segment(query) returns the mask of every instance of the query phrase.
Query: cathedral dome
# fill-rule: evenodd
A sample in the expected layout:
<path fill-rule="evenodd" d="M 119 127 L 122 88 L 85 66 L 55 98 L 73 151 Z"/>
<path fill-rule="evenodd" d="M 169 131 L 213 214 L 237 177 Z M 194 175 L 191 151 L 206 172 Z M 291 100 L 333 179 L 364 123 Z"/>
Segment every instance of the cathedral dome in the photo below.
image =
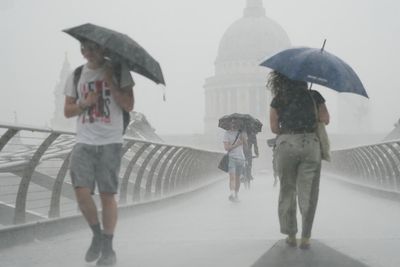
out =
<path fill-rule="evenodd" d="M 265 16 L 265 10 L 262 3 L 262 0 L 247 0 L 247 5 L 244 11 L 244 16 L 235 22 L 227 29 L 222 38 L 219 45 L 218 53 L 215 64 L 217 68 L 232 64 L 243 63 L 258 64 L 265 58 L 272 55 L 281 50 L 290 47 L 290 41 L 288 35 L 280 25 L 271 19 Z"/>

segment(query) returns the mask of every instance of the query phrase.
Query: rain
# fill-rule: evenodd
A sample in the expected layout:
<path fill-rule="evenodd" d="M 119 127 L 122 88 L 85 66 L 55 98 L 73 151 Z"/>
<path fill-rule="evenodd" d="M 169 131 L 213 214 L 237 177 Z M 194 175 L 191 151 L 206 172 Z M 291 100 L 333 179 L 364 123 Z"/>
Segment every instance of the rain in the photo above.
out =
<path fill-rule="evenodd" d="M 137 204 L 131 194 L 136 185 L 128 184 L 127 204 L 135 203 L 135 208 L 123 210 L 117 226 L 115 245 L 118 257 L 117 266 L 262 266 L 281 251 L 283 236 L 280 232 L 278 216 L 279 183 L 274 182 L 271 146 L 275 136 L 270 129 L 269 112 L 272 95 L 266 88 L 268 69 L 263 67 L 237 78 L 260 75 L 254 82 L 258 95 L 239 94 L 237 105 L 227 104 L 209 92 L 225 89 L 214 84 L 229 76 L 229 59 L 224 67 L 220 60 L 245 42 L 240 40 L 224 43 L 236 29 L 240 30 L 240 22 L 247 6 L 261 3 L 272 32 L 259 40 L 265 48 L 254 42 L 239 56 L 244 58 L 259 51 L 267 51 L 257 61 L 233 63 L 244 70 L 269 58 L 285 40 L 274 40 L 279 27 L 287 35 L 289 47 L 304 47 L 320 48 L 326 39 L 324 49 L 344 60 L 356 72 L 368 94 L 368 98 L 353 94 L 341 93 L 318 84 L 311 85 L 325 98 L 331 121 L 327 127 L 332 153 L 332 163 L 323 162 L 319 199 L 313 230 L 319 254 L 327 256 L 338 252 L 332 261 L 345 258 L 361 266 L 390 267 L 399 266 L 400 258 L 397 252 L 400 247 L 398 230 L 400 203 L 397 182 L 392 183 L 388 177 L 396 177 L 400 173 L 397 140 L 399 136 L 400 93 L 396 80 L 399 60 L 400 2 L 392 0 L 373 1 L 369 0 L 306 0 L 302 1 L 272 0 L 167 1 L 145 0 L 30 1 L 14 0 L 0 0 L 0 30 L 2 34 L 0 80 L 3 86 L 0 107 L 1 136 L 12 124 L 23 128 L 0 153 L 0 215 L 0 231 L 12 224 L 11 212 L 20 180 L 24 175 L 21 162 L 32 156 L 45 136 L 53 131 L 74 131 L 74 121 L 63 118 L 64 96 L 59 94 L 64 88 L 67 75 L 84 62 L 78 41 L 62 30 L 86 23 L 96 24 L 126 34 L 138 43 L 161 65 L 165 86 L 133 71 L 135 102 L 133 120 L 127 134 L 139 140 L 128 149 L 127 155 L 132 160 L 137 152 L 144 151 L 137 164 L 131 168 L 135 174 L 142 172 L 147 176 L 158 155 L 160 164 L 174 153 L 186 163 L 203 158 L 202 168 L 192 175 L 206 176 L 205 182 L 171 197 L 167 193 L 152 201 L 145 197 L 146 190 L 156 190 L 156 185 L 147 188 L 146 179 L 142 181 L 143 196 Z M 240 203 L 228 202 L 228 175 L 217 169 L 218 160 L 225 153 L 223 143 L 224 129 L 218 127 L 218 117 L 236 113 L 250 113 L 263 123 L 261 132 L 257 134 L 260 156 L 253 159 L 253 180 L 250 188 L 240 188 Z M 0 244 L 0 266 L 71 266 L 69 262 L 57 262 L 65 256 L 77 266 L 87 266 L 82 257 L 91 234 L 81 218 L 73 222 L 80 228 L 34 238 L 25 244 L 10 245 Z M 57 155 L 71 149 L 73 138 L 63 135 L 48 149 L 49 153 L 37 167 L 37 172 L 50 172 L 41 180 L 34 172 L 27 200 L 36 192 L 43 193 L 45 200 L 37 200 L 36 204 L 27 202 L 27 208 L 47 206 L 31 212 L 27 221 L 49 216 L 48 204 L 53 186 L 42 186 L 49 177 L 55 178 L 63 161 Z M 61 202 L 68 204 L 69 210 L 60 211 L 64 217 L 74 216 L 78 213 L 72 189 L 63 189 Z M 165 172 L 183 175 L 193 170 L 165 167 Z M 9 148 L 21 141 L 25 146 L 17 153 Z M 377 176 L 379 191 L 369 190 Z M 365 178 L 360 190 L 356 176 Z M 149 167 L 140 169 L 147 156 Z M 226 89 L 237 80 L 227 80 Z M 130 166 L 127 160 L 122 170 L 129 170 Z M 16 192 L 9 196 L 11 185 Z M 232 87 L 248 84 L 247 80 Z M 235 102 L 230 92 L 226 97 Z M 296 249 L 294 257 L 302 257 Z M 154 172 L 160 172 L 160 165 Z"/>

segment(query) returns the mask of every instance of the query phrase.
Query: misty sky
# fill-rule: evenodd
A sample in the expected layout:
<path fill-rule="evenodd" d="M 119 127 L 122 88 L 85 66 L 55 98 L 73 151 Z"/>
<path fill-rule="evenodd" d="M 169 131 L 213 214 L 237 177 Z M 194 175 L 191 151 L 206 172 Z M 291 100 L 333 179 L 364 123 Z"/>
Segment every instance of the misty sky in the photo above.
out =
<path fill-rule="evenodd" d="M 205 0 L 199 1 L 177 0 L 112 0 L 70 0 L 66 1 L 42 0 L 29 1 L 17 0 L 0 0 L 1 63 L 0 68 L 1 73 L 2 95 L 0 99 L 0 122 L 13 123 L 15 110 L 20 123 L 41 127 L 49 124 L 54 108 L 53 94 L 66 53 L 72 68 L 84 62 L 77 41 L 60 30 L 89 22 L 124 32 L 133 38 L 160 62 L 166 80 L 167 102 L 162 102 L 162 88 L 134 73 L 136 102 L 136 110 L 145 114 L 159 133 L 199 133 L 203 132 L 204 96 L 204 80 L 214 74 L 214 64 L 220 39 L 227 28 L 242 15 L 247 0 Z M 391 130 L 395 121 L 400 117 L 398 74 L 400 38 L 400 2 L 393 0 L 301 0 L 263 0 L 267 16 L 279 23 L 287 32 L 294 46 L 320 47 L 324 38 L 328 39 L 326 50 L 339 56 L 352 66 L 359 75 L 370 97 L 369 103 L 374 132 L 386 132 Z M 332 120 L 335 124 L 337 93 L 323 88 L 321 92 L 328 100 L 327 104 L 332 112 Z"/>

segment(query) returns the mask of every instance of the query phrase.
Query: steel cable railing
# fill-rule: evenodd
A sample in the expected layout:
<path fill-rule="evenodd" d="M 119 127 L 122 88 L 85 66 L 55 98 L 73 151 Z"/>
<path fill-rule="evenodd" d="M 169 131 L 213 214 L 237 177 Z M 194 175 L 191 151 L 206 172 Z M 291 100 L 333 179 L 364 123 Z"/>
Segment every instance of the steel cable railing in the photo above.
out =
<path fill-rule="evenodd" d="M 0 125 L 0 212 L 7 210 L 8 214 L 12 211 L 13 215 L 12 224 L 23 224 L 29 222 L 79 214 L 68 171 L 70 153 L 75 142 L 73 133 L 52 130 L 11 125 Z M 193 189 L 206 184 L 216 177 L 219 171 L 216 167 L 218 161 L 222 155 L 220 152 L 202 150 L 189 147 L 170 145 L 162 143 L 149 142 L 137 139 L 125 137 L 123 147 L 123 159 L 121 163 L 119 201 L 119 205 L 132 205 L 139 202 L 147 201 L 176 194 L 183 191 Z M 0 219 L 0 225 L 8 225 L 4 220 Z"/>

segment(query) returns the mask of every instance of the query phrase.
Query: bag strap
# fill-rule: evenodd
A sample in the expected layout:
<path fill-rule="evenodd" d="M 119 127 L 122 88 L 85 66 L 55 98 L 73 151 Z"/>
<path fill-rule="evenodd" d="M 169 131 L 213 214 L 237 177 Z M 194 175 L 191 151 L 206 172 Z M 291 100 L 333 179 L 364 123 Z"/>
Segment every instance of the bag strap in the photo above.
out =
<path fill-rule="evenodd" d="M 74 74 L 73 81 L 74 86 L 77 97 L 78 97 L 78 89 L 77 91 L 78 83 L 79 81 L 82 73 L 83 67 L 83 65 L 81 65 L 74 70 Z M 114 66 L 114 73 L 117 79 L 118 86 L 119 86 L 121 82 L 121 78 L 122 68 L 121 64 L 118 64 Z"/>
<path fill-rule="evenodd" d="M 317 106 L 315 101 L 311 93 L 311 88 L 309 91 L 309 94 L 311 98 L 313 104 L 315 117 L 316 121 L 315 129 L 316 128 L 317 130 L 317 126 L 319 121 L 319 114 Z"/>
<path fill-rule="evenodd" d="M 80 79 L 83 67 L 83 65 L 82 65 L 78 67 L 74 70 L 73 83 L 74 87 L 77 98 L 78 98 L 79 94 L 78 96 L 78 91 L 77 86 L 78 88 L 78 83 Z"/>
<path fill-rule="evenodd" d="M 231 144 L 234 145 L 235 144 L 241 132 L 242 131 L 238 131 L 238 132 L 233 143 Z"/>

